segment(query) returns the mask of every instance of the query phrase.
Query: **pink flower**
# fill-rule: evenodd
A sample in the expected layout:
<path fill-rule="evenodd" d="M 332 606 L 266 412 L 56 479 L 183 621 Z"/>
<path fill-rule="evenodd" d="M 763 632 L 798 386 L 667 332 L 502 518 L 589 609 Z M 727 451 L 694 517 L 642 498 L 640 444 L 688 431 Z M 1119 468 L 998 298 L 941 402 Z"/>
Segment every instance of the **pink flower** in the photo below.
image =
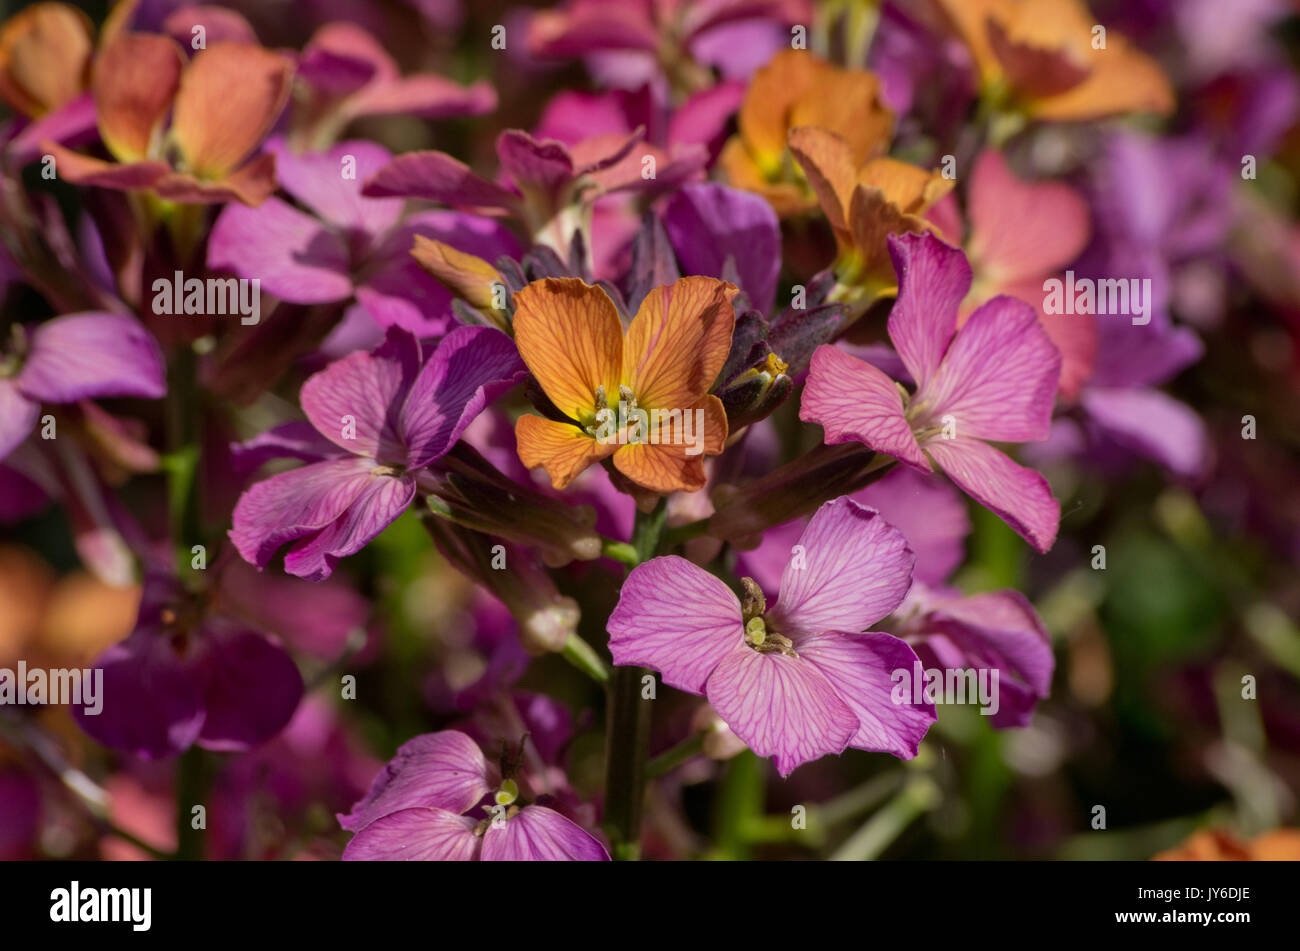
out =
<path fill-rule="evenodd" d="M 1047 439 L 1062 360 L 1028 303 L 1005 296 L 994 297 L 976 309 L 958 332 L 958 312 L 972 282 L 971 269 L 963 254 L 931 235 L 890 236 L 889 247 L 899 279 L 899 294 L 888 321 L 889 335 L 917 389 L 910 394 L 880 369 L 826 344 L 815 351 L 799 417 L 823 425 L 827 445 L 856 441 L 927 473 L 937 464 L 962 490 L 999 516 L 1041 552 L 1053 546 L 1059 523 L 1059 505 L 1042 475 L 1018 465 L 988 442 L 1018 442 Z"/>
<path fill-rule="evenodd" d="M 417 736 L 402 746 L 349 815 L 337 817 L 343 828 L 356 833 L 344 851 L 343 860 L 428 860 L 539 861 L 554 860 L 609 861 L 608 853 L 593 836 L 555 810 L 538 804 L 522 805 L 520 783 L 490 766 L 477 745 L 468 736 L 455 730 Z"/>
<path fill-rule="evenodd" d="M 665 683 L 706 698 L 735 734 L 759 755 L 773 757 L 783 777 L 805 762 L 852 747 L 912 758 L 935 716 L 933 705 L 896 704 L 891 698 L 891 671 L 912 668 L 917 656 L 900 638 L 863 630 L 892 612 L 909 590 L 914 557 L 900 533 L 871 510 L 845 497 L 824 504 L 808 523 L 782 575 L 779 600 L 770 611 L 756 584 L 745 578 L 745 604 L 722 581 L 679 556 L 657 557 L 632 570 L 607 625 L 615 664 L 648 666 L 659 671 Z"/>

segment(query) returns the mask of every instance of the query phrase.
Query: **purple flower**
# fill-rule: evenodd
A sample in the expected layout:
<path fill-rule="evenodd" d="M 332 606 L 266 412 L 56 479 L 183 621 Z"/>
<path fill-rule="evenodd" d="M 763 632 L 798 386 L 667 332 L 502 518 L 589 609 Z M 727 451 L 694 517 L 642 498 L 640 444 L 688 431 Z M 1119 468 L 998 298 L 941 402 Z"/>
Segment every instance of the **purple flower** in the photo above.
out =
<path fill-rule="evenodd" d="M 91 398 L 121 396 L 160 398 L 165 394 L 163 359 L 156 341 L 138 321 L 123 315 L 108 313 L 75 313 L 56 318 L 37 325 L 25 339 L 20 329 L 8 353 L 0 354 L 0 460 L 9 455 L 36 426 L 42 403 L 72 403 Z"/>
<path fill-rule="evenodd" d="M 208 253 L 208 267 L 261 281 L 262 289 L 289 303 L 309 305 L 356 300 L 378 327 L 401 326 L 420 336 L 438 336 L 457 325 L 448 291 L 420 268 L 409 252 L 418 234 L 490 260 L 520 251 L 513 237 L 500 225 L 488 219 L 450 211 L 429 211 L 402 218 L 402 200 L 361 197 L 362 183 L 393 160 L 389 151 L 368 141 L 348 141 L 323 152 L 296 154 L 277 142 L 269 147 L 276 156 L 278 177 L 283 188 L 311 214 L 273 196 L 256 208 L 227 204 L 213 226 Z"/>
<path fill-rule="evenodd" d="M 74 707 L 74 717 L 85 732 L 101 744 L 152 760 L 178 754 L 194 744 L 217 751 L 244 751 L 277 734 L 291 718 L 303 693 L 303 682 L 294 661 L 280 646 L 254 631 L 221 616 L 205 616 L 192 598 L 187 598 L 174 579 L 155 575 L 147 579 L 136 629 L 125 640 L 102 653 L 92 666 L 103 670 L 102 710 L 94 716 Z"/>
<path fill-rule="evenodd" d="M 593 836 L 555 810 L 538 804 L 521 805 L 521 788 L 515 777 L 504 777 L 489 765 L 478 746 L 466 735 L 454 730 L 416 736 L 401 747 L 349 815 L 338 817 L 343 828 L 356 833 L 344 851 L 343 860 L 557 860 L 608 861 L 608 853 Z"/>
<path fill-rule="evenodd" d="M 910 586 L 914 558 L 901 534 L 868 508 L 844 497 L 822 505 L 802 533 L 782 576 L 778 603 L 769 611 L 757 585 L 747 579 L 745 605 L 722 581 L 681 557 L 655 557 L 629 574 L 608 624 L 611 652 L 616 665 L 646 665 L 659 671 L 665 683 L 706 698 L 734 733 L 759 755 L 772 757 L 783 777 L 803 763 L 851 747 L 912 758 L 935 715 L 932 705 L 895 704 L 891 698 L 891 671 L 911 668 L 917 659 L 910 647 L 892 635 L 863 630 L 896 609 Z"/>
<path fill-rule="evenodd" d="M 800 411 L 801 419 L 823 425 L 827 445 L 856 441 L 927 473 L 936 465 L 967 493 L 1004 520 L 1039 551 L 1047 551 L 1056 539 L 1060 507 L 1041 474 L 1018 465 L 987 441 L 1016 442 L 1046 439 L 1062 360 L 1028 303 L 1006 296 L 996 296 L 975 310 L 959 332 L 957 326 L 959 307 L 971 287 L 972 273 L 963 253 L 928 235 L 889 236 L 889 247 L 899 279 L 899 294 L 888 319 L 889 335 L 917 389 L 910 395 L 879 369 L 826 344 L 815 352 Z"/>
<path fill-rule="evenodd" d="M 356 553 L 393 521 L 415 497 L 417 472 L 433 463 L 451 448 L 468 424 L 495 398 L 527 374 L 512 340 L 500 331 L 484 327 L 461 327 L 448 334 L 437 348 L 426 354 L 414 336 L 395 326 L 374 352 L 354 352 L 307 379 L 301 391 L 301 406 L 316 431 L 304 433 L 301 425 L 292 426 L 299 442 L 282 446 L 284 453 L 321 460 L 256 483 L 241 496 L 234 510 L 230 537 L 245 560 L 263 569 L 282 545 L 293 542 L 284 560 L 286 572 L 315 581 L 329 577 L 339 558 Z"/>

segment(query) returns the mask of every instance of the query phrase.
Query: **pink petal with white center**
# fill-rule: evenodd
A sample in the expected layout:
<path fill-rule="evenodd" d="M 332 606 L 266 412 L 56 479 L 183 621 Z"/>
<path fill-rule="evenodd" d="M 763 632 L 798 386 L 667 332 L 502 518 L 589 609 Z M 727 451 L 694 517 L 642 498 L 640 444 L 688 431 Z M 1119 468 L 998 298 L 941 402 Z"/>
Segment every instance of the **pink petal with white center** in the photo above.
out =
<path fill-rule="evenodd" d="M 482 861 L 609 861 L 608 853 L 598 841 L 582 828 L 554 810 L 542 806 L 530 805 L 506 821 L 504 827 L 489 826 L 484 835 L 481 857 Z"/>
<path fill-rule="evenodd" d="M 924 447 L 935 462 L 962 490 L 1002 519 L 1041 553 L 1052 548 L 1059 527 L 1060 509 L 1045 478 L 1038 472 L 1020 466 L 1000 451 L 979 440 L 959 435 L 955 439 L 931 438 Z"/>
<path fill-rule="evenodd" d="M 932 235 L 908 234 L 888 237 L 888 245 L 899 284 L 899 292 L 888 319 L 889 336 L 908 370 L 920 389 L 924 389 L 937 370 L 956 330 L 959 308 L 972 283 L 972 272 L 964 254 Z"/>
<path fill-rule="evenodd" d="M 800 419 L 821 425 L 825 431 L 825 444 L 832 445 L 853 441 L 860 442 L 872 449 L 892 456 L 924 472 L 930 472 L 930 467 L 918 444 L 904 413 L 901 394 L 895 382 L 875 367 L 843 352 L 831 345 L 822 345 L 813 353 L 809 375 L 801 400 Z"/>
<path fill-rule="evenodd" d="M 380 818 L 357 833 L 345 848 L 342 857 L 343 861 L 471 861 L 480 842 L 474 832 L 476 821 L 443 809 L 426 807 L 404 809 Z"/>
<path fill-rule="evenodd" d="M 926 405 L 926 421 L 933 424 L 951 415 L 957 435 L 997 441 L 1018 442 L 1045 439 L 1050 431 L 1051 415 L 1060 375 L 1061 355 L 1041 326 L 1033 308 L 1022 300 L 998 295 L 975 310 L 954 339 L 938 371 L 916 395 L 916 403 Z"/>
<path fill-rule="evenodd" d="M 772 628 L 791 638 L 830 630 L 861 631 L 893 612 L 910 588 L 914 556 L 902 534 L 882 519 L 878 513 L 844 496 L 823 504 L 814 515 L 798 540 L 798 547 L 783 571 L 778 604 L 768 613 Z"/>
<path fill-rule="evenodd" d="M 467 812 L 490 791 L 488 764 L 479 746 L 466 734 L 452 729 L 417 736 L 403 744 L 372 782 L 365 796 L 353 806 L 350 814 L 337 816 L 341 826 L 348 831 L 358 831 L 386 815 L 415 807 L 434 807 L 447 810 L 457 815 Z"/>
<path fill-rule="evenodd" d="M 443 338 L 414 381 L 402 407 L 399 425 L 402 439 L 407 448 L 407 465 L 412 468 L 423 468 L 447 451 L 470 423 L 492 400 L 525 378 L 528 372 L 512 339 L 495 328 L 461 326 Z"/>
<path fill-rule="evenodd" d="M 389 463 L 404 463 L 408 455 L 400 433 L 400 411 L 421 364 L 420 346 L 414 337 L 399 328 L 390 328 L 383 344 L 372 352 L 353 352 L 310 377 L 301 387 L 300 400 L 303 411 L 319 432 L 342 449 Z"/>
<path fill-rule="evenodd" d="M 705 695 L 718 714 L 747 746 L 761 757 L 772 757 L 783 778 L 803 763 L 845 750 L 859 729 L 859 720 L 817 667 L 807 660 L 778 653 L 759 653 L 741 643 L 728 653 L 708 679 Z"/>
<path fill-rule="evenodd" d="M 912 759 L 936 715 L 932 704 L 911 705 L 909 696 L 902 704 L 893 701 L 894 671 L 903 670 L 911 677 L 917 656 L 905 642 L 889 634 L 874 632 L 858 633 L 829 632 L 799 639 L 796 648 L 802 658 L 815 666 L 830 683 L 840 698 L 858 718 L 858 729 L 849 746 L 875 752 L 886 752 L 904 759 Z"/>
<path fill-rule="evenodd" d="M 694 694 L 703 694 L 707 679 L 723 657 L 742 643 L 743 623 L 740 604 L 735 595 L 721 580 L 679 556 L 657 557 L 636 567 L 624 582 L 618 603 L 608 621 L 609 645 L 615 664 L 623 666 L 647 666 L 659 671 L 665 683 Z"/>
<path fill-rule="evenodd" d="M 161 398 L 166 392 L 162 353 L 155 339 L 137 319 L 119 314 L 103 312 L 65 315 L 38 325 L 31 331 L 29 354 L 17 378 L 18 384 L 27 396 L 50 402 L 73 402 L 81 399 L 114 396 Z"/>
<path fill-rule="evenodd" d="M 209 239 L 208 267 L 217 271 L 229 271 L 245 279 L 259 279 L 261 289 L 285 301 L 300 304 L 327 303 L 347 299 L 353 292 L 348 249 L 342 238 L 330 231 L 317 219 L 304 213 L 278 198 L 271 197 L 255 209 L 237 202 L 226 205 L 216 220 Z"/>

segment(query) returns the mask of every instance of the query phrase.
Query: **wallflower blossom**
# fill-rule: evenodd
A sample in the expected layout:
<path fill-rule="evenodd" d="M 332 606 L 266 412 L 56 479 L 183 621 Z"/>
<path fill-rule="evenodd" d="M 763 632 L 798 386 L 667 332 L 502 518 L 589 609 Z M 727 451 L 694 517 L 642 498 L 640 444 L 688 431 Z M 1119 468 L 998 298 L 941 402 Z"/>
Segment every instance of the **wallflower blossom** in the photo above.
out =
<path fill-rule="evenodd" d="M 374 781 L 365 797 L 355 804 L 350 814 L 337 817 L 344 829 L 356 833 L 343 853 L 344 860 L 608 861 L 608 853 L 592 835 L 554 809 L 536 803 L 524 804 L 519 780 L 490 766 L 479 747 L 462 732 L 444 731 L 416 737 L 404 744 Z"/>
<path fill-rule="evenodd" d="M 841 69 L 804 51 L 784 50 L 757 72 L 747 88 L 739 115 L 739 133 L 728 140 L 718 161 L 730 184 L 762 195 L 783 218 L 814 210 L 819 197 L 791 161 L 786 142 L 789 131 L 800 126 L 815 126 L 839 137 L 844 142 L 852 166 L 856 169 L 887 150 L 894 123 L 894 115 L 882 102 L 879 78 L 869 71 Z"/>
<path fill-rule="evenodd" d="M 278 53 L 247 43 L 220 42 L 200 51 L 187 63 L 180 47 L 171 38 L 152 34 L 124 33 L 113 38 L 97 55 L 91 84 L 101 138 L 115 161 L 108 161 L 71 151 L 51 141 L 43 145 L 55 158 L 59 177 L 73 183 L 131 191 L 148 191 L 171 201 L 202 204 L 235 200 L 254 206 L 264 201 L 275 189 L 275 159 L 267 153 L 248 160 L 283 110 L 290 94 L 292 64 Z"/>
<path fill-rule="evenodd" d="M 896 636 L 864 630 L 897 608 L 910 586 L 914 557 L 901 534 L 873 511 L 845 497 L 824 504 L 808 523 L 783 573 L 778 601 L 770 610 L 758 585 L 746 578 L 744 604 L 720 579 L 675 555 L 651 559 L 630 572 L 608 624 L 611 652 L 616 665 L 645 665 L 659 671 L 665 683 L 708 699 L 717 713 L 756 754 L 773 758 L 782 777 L 804 763 L 851 747 L 912 758 L 935 715 L 932 705 L 895 704 L 891 698 L 891 671 L 912 668 L 917 655 Z"/>
<path fill-rule="evenodd" d="M 469 423 L 490 401 L 523 378 L 524 371 L 510 338 L 493 328 L 461 327 L 449 334 L 436 349 L 426 353 L 411 333 L 391 327 L 383 344 L 371 353 L 355 352 L 309 378 L 302 388 L 301 404 L 315 431 L 301 439 L 300 458 L 320 460 L 256 483 L 242 495 L 234 510 L 230 537 L 245 560 L 263 569 L 282 545 L 292 543 L 284 562 L 288 573 L 317 581 L 329 576 L 339 559 L 360 550 L 400 514 L 416 495 L 416 474 L 449 450 Z"/>
<path fill-rule="evenodd" d="M 1043 476 L 1021 467 L 987 441 L 1015 442 L 1046 439 L 1062 360 L 1028 304 L 1002 295 L 976 308 L 962 330 L 957 330 L 958 312 L 971 284 L 971 270 L 963 254 L 931 235 L 890 237 L 890 249 L 899 277 L 900 293 L 888 319 L 889 335 L 917 388 L 910 395 L 878 368 L 828 345 L 817 349 L 802 400 L 800 418 L 823 425 L 827 444 L 857 441 L 928 473 L 936 464 L 963 490 L 1001 518 L 1040 551 L 1048 550 L 1056 538 L 1060 508 Z"/>
<path fill-rule="evenodd" d="M 0 356 L 0 460 L 9 455 L 36 426 L 42 403 L 72 403 L 91 398 L 119 396 L 161 398 L 166 391 L 162 355 L 155 340 L 138 321 L 124 315 L 109 313 L 65 314 L 25 331 L 17 324 L 12 344 Z"/>
<path fill-rule="evenodd" d="M 520 355 L 565 421 L 524 414 L 515 426 L 520 458 L 528 468 L 544 467 L 556 488 L 562 489 L 593 463 L 612 455 L 614 467 L 634 483 L 655 492 L 696 491 L 706 484 L 702 458 L 721 453 L 729 428 L 721 400 L 708 393 L 729 352 L 735 317 L 731 302 L 739 290 L 733 285 L 704 277 L 688 277 L 647 293 L 625 334 L 616 305 L 602 289 L 572 278 L 536 280 L 515 295 L 514 327 Z M 646 432 L 628 434 L 626 423 L 618 418 L 622 406 L 628 415 L 643 410 L 651 427 L 661 418 L 659 439 Z M 690 425 L 695 446 L 684 439 L 685 426 Z M 656 411 L 678 415 L 660 417 Z"/>

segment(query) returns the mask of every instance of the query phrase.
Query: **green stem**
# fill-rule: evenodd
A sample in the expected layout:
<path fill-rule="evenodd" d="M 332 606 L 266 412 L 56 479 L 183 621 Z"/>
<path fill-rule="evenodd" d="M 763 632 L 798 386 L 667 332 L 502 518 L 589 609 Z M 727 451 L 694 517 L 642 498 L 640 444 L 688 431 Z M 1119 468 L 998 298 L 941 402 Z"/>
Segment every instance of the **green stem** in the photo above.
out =
<path fill-rule="evenodd" d="M 594 649 L 576 633 L 571 633 L 562 650 L 563 655 L 572 665 L 586 674 L 598 683 L 603 685 L 608 683 L 611 675 L 608 668 Z"/>
<path fill-rule="evenodd" d="M 930 777 L 918 776 L 911 779 L 889 802 L 873 815 L 829 858 L 833 861 L 867 861 L 876 859 L 916 818 L 936 805 L 940 796 L 939 788 Z"/>
<path fill-rule="evenodd" d="M 196 746 L 183 753 L 177 762 L 176 795 L 177 850 L 174 858 L 185 860 L 202 860 L 204 851 L 204 829 L 194 829 L 192 808 L 197 805 L 207 805 L 203 801 L 203 791 L 206 787 L 205 766 L 202 750 Z"/>
<path fill-rule="evenodd" d="M 650 708 L 647 701 L 642 699 L 642 679 L 650 673 L 642 667 L 616 667 L 609 682 L 604 823 L 613 847 L 613 857 L 617 860 L 634 860 L 639 858 L 641 821 L 645 788 L 645 772 L 650 726 Z M 651 513 L 637 512 L 631 542 L 639 563 L 653 556 L 659 547 L 666 518 L 667 498 L 662 498 Z"/>
<path fill-rule="evenodd" d="M 646 767 L 646 775 L 648 779 L 654 779 L 666 774 L 678 766 L 702 752 L 703 747 L 704 733 L 700 732 L 695 732 L 684 740 L 650 760 Z"/>

